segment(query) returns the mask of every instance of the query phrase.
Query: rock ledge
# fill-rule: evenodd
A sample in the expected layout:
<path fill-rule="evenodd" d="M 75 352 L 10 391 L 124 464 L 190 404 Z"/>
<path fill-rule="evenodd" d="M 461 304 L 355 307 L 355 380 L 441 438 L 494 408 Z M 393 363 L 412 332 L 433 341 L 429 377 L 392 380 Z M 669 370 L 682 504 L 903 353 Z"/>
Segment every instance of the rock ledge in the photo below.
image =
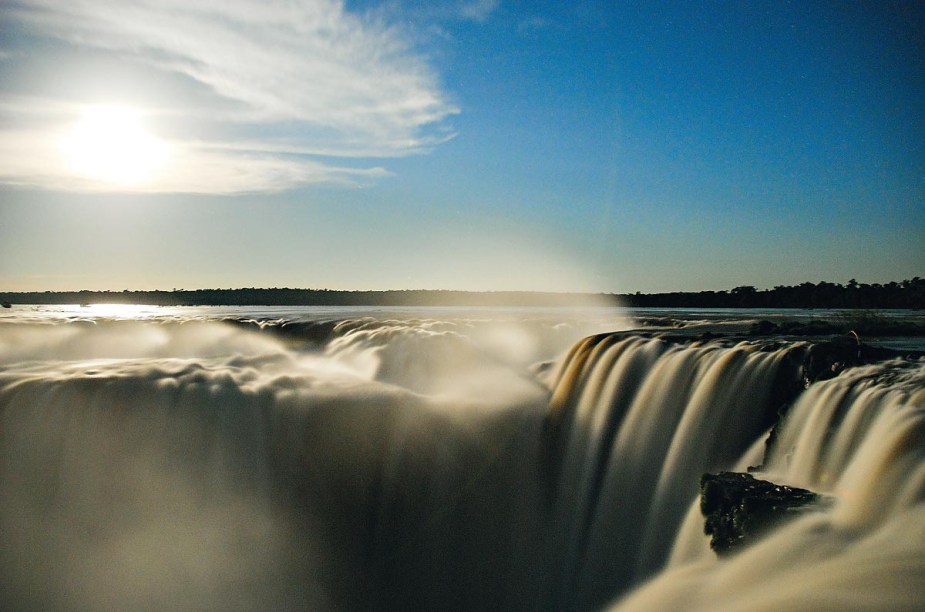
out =
<path fill-rule="evenodd" d="M 818 508 L 824 499 L 820 494 L 808 490 L 776 484 L 769 481 L 757 479 L 746 473 L 722 472 L 716 475 L 706 474 L 701 478 L 701 510 L 705 518 L 705 533 L 711 536 L 711 548 L 720 556 L 733 552 L 753 541 L 780 522 Z"/>

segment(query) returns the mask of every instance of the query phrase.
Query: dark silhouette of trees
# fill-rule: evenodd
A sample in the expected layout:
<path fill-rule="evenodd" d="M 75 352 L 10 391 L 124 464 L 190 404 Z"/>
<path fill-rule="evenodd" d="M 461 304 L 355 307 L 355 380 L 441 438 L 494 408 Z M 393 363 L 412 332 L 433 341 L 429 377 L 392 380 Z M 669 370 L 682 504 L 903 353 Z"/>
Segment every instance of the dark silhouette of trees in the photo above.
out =
<path fill-rule="evenodd" d="M 15 304 L 85 304 L 100 303 L 145 304 L 171 306 L 189 305 L 294 306 L 573 306 L 604 302 L 640 307 L 737 308 L 921 309 L 925 309 L 925 279 L 916 278 L 884 284 L 862 284 L 851 278 L 845 286 L 829 282 L 806 282 L 793 286 L 776 286 L 772 289 L 759 290 L 752 286 L 739 286 L 727 291 L 611 294 L 500 291 L 496 292 L 478 292 L 434 290 L 353 291 L 322 289 L 262 288 L 132 291 L 21 292 L 0 293 L 0 301 Z"/>
<path fill-rule="evenodd" d="M 862 284 L 851 278 L 845 286 L 824 281 L 819 283 L 806 282 L 793 286 L 779 286 L 766 290 L 757 290 L 751 286 L 739 286 L 727 292 L 693 292 L 687 293 L 637 294 L 625 296 L 629 305 L 640 307 L 693 307 L 716 308 L 765 308 L 894 309 L 925 309 L 925 281 L 918 276 L 908 280 L 883 284 Z"/>

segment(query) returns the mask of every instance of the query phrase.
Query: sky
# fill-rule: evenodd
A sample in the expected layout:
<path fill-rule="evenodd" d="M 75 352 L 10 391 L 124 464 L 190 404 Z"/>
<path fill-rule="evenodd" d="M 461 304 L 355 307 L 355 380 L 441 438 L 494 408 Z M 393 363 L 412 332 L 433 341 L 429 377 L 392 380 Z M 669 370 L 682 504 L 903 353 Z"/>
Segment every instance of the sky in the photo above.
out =
<path fill-rule="evenodd" d="M 238 0 L 0 0 L 0 291 L 263 287 L 579 291 L 617 293 L 768 288 L 805 282 L 888 282 L 925 275 L 925 4 L 918 2 L 518 2 L 502 0 L 420 1 Z"/>

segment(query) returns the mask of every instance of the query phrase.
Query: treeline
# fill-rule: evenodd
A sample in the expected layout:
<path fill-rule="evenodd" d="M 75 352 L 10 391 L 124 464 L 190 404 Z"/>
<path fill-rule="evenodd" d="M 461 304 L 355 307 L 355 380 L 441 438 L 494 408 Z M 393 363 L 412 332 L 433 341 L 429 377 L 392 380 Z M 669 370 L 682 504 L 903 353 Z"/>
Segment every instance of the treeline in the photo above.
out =
<path fill-rule="evenodd" d="M 884 284 L 862 284 L 853 279 L 844 285 L 827 282 L 814 283 L 808 282 L 793 286 L 777 286 L 772 289 L 759 290 L 752 286 L 740 286 L 727 291 L 682 292 L 653 294 L 637 294 L 622 296 L 627 304 L 637 307 L 743 308 L 795 308 L 808 309 L 817 308 L 840 309 L 925 309 L 925 279 L 915 277 L 909 280 Z"/>
<path fill-rule="evenodd" d="M 323 289 L 263 288 L 179 290 L 165 291 L 122 291 L 30 292 L 0 293 L 0 301 L 13 304 L 92 304 L 96 303 L 143 304 L 170 306 L 215 306 L 219 305 L 264 306 L 542 306 L 621 305 L 637 307 L 744 308 L 925 309 L 925 280 L 917 278 L 884 284 L 862 284 L 852 279 L 845 285 L 826 282 L 814 283 L 808 282 L 793 286 L 779 286 L 763 291 L 751 286 L 741 286 L 725 291 L 681 292 L 646 294 L 565 293 L 512 291 L 480 292 L 437 290 L 347 291 Z"/>
<path fill-rule="evenodd" d="M 223 305 L 242 306 L 577 306 L 597 303 L 619 305 L 617 296 L 605 294 L 510 291 L 482 292 L 435 290 L 350 291 L 323 289 L 267 288 L 241 288 L 159 291 L 95 291 L 10 293 L 0 294 L 0 300 L 11 303 L 32 304 L 142 304 L 166 306 L 219 306 Z"/>

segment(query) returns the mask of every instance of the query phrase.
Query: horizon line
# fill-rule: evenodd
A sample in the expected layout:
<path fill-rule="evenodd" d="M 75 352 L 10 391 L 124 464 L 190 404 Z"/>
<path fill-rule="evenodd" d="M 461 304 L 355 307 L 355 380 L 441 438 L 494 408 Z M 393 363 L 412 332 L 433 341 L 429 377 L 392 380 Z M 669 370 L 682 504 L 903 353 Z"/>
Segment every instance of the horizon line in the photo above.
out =
<path fill-rule="evenodd" d="M 896 280 L 879 283 L 868 283 L 858 282 L 853 279 L 844 284 L 828 281 L 804 281 L 800 283 L 788 285 L 780 285 L 770 288 L 759 288 L 749 285 L 738 285 L 732 288 L 720 289 L 642 291 L 630 291 L 620 292 L 599 290 L 595 291 L 569 291 L 534 289 L 455 289 L 435 288 L 345 289 L 298 287 L 203 287 L 192 289 L 181 288 L 161 289 L 51 289 L 0 291 L 0 295 L 29 294 L 108 293 L 118 294 L 129 293 L 165 293 L 169 294 L 202 292 L 267 291 L 332 292 L 347 293 L 396 293 L 411 292 L 489 294 L 518 293 L 524 294 L 569 295 L 623 296 L 698 293 L 729 293 L 738 289 L 759 292 L 772 291 L 782 288 L 797 288 L 808 284 L 813 286 L 828 285 L 844 288 L 857 287 L 888 287 L 892 285 L 901 286 L 922 280 L 916 276 L 910 279 Z"/>

